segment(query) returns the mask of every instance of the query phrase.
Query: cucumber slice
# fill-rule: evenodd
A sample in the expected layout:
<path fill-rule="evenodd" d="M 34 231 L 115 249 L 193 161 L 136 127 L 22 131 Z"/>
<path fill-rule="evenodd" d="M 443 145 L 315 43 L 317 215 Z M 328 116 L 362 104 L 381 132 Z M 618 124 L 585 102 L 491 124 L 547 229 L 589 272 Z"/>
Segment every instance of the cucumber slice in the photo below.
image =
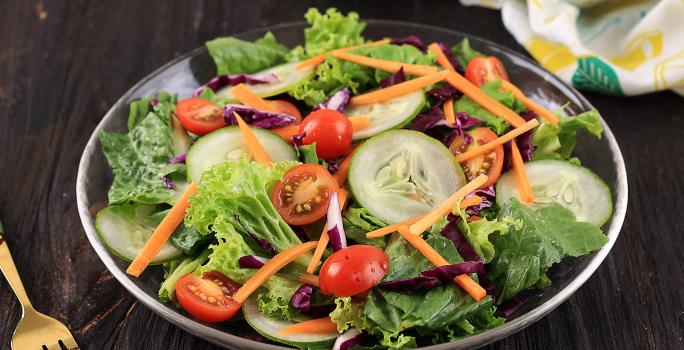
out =
<path fill-rule="evenodd" d="M 370 123 L 368 127 L 353 133 L 353 139 L 358 140 L 367 138 L 387 130 L 400 127 L 404 125 L 414 118 L 422 109 L 426 102 L 424 91 L 420 90 L 415 92 L 400 96 L 381 103 L 377 103 L 357 106 L 350 106 L 346 108 L 345 113 L 348 116 L 368 116 Z"/>
<path fill-rule="evenodd" d="M 163 217 L 159 212 L 155 213 L 155 206 L 143 204 L 129 204 L 118 206 L 111 206 L 103 209 L 98 212 L 95 223 L 97 232 L 100 239 L 110 252 L 127 261 L 132 261 L 139 253 Z M 160 264 L 178 257 L 183 254 L 167 241 L 150 264 Z"/>
<path fill-rule="evenodd" d="M 559 204 L 571 210 L 575 215 L 578 221 L 587 222 L 598 226 L 602 225 L 610 219 L 612 212 L 612 199 L 610 189 L 599 176 L 587 168 L 559 160 L 540 160 L 525 163 L 525 169 L 536 200 L 532 205 L 533 209 L 552 204 Z M 508 202 L 512 196 L 520 199 L 514 171 L 509 171 L 501 176 L 496 187 L 496 203 L 501 206 Z"/>
<path fill-rule="evenodd" d="M 199 180 L 203 171 L 213 166 L 220 164 L 229 160 L 234 160 L 244 155 L 249 155 L 248 150 L 238 126 L 229 126 L 212 132 L 200 138 L 189 150 L 186 157 L 187 173 L 188 179 L 195 181 Z M 257 138 L 274 161 L 293 160 L 298 160 L 297 155 L 293 147 L 292 147 L 278 135 L 265 129 L 257 128 L 251 128 Z"/>
<path fill-rule="evenodd" d="M 304 349 L 323 349 L 331 347 L 339 335 L 337 332 L 320 334 L 296 334 L 282 335 L 277 333 L 283 328 L 297 322 L 286 320 L 276 317 L 267 316 L 261 313 L 258 308 L 256 299 L 254 296 L 247 299 L 243 305 L 242 309 L 246 322 L 259 333 L 265 337 L 271 340 Z M 295 321 L 300 322 L 307 319 L 298 319 Z"/>
<path fill-rule="evenodd" d="M 389 224 L 397 223 L 426 213 L 456 191 L 466 183 L 463 172 L 450 151 L 438 141 L 420 132 L 408 130 L 394 130 L 381 133 L 371 138 L 359 147 L 352 159 L 349 171 L 349 185 L 355 199 L 372 214 Z"/>
<path fill-rule="evenodd" d="M 280 65 L 261 71 L 255 74 L 267 74 L 272 73 L 278 78 L 278 82 L 269 84 L 245 84 L 254 92 L 259 96 L 265 98 L 287 92 L 293 89 L 297 84 L 306 79 L 314 72 L 315 65 L 310 65 L 297 70 L 296 67 L 299 62 L 293 62 Z M 225 102 L 228 103 L 237 101 L 233 95 L 229 92 L 231 85 L 221 89 L 216 92 L 216 97 L 221 99 Z"/>

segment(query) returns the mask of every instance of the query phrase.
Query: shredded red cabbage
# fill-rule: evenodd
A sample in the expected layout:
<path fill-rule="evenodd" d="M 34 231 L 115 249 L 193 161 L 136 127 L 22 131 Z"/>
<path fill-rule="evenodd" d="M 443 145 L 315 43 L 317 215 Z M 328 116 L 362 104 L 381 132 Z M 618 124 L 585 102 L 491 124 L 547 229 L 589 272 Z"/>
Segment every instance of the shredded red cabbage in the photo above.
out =
<path fill-rule="evenodd" d="M 338 193 L 334 192 L 330 199 L 327 215 L 327 232 L 329 236 L 331 248 L 335 252 L 344 248 L 347 247 L 347 242 L 342 219 L 340 207 L 338 199 Z"/>
<path fill-rule="evenodd" d="M 419 276 L 412 278 L 402 279 L 391 281 L 382 282 L 377 285 L 380 288 L 398 292 L 413 292 L 431 289 L 440 285 L 450 283 L 457 276 L 462 274 L 479 273 L 484 272 L 484 263 L 481 259 L 477 261 L 470 261 L 436 267 L 422 272 Z"/>
<path fill-rule="evenodd" d="M 176 189 L 176 186 L 174 182 L 169 178 L 165 176 L 164 175 L 161 179 L 165 188 L 170 189 Z"/>
<path fill-rule="evenodd" d="M 299 288 L 292 296 L 289 303 L 291 306 L 303 312 L 310 312 L 312 295 L 313 295 L 314 286 L 309 284 L 302 284 Z"/>
<path fill-rule="evenodd" d="M 470 194 L 466 196 L 466 198 L 471 197 L 476 195 L 482 197 L 482 202 L 478 205 L 469 207 L 465 209 L 465 213 L 469 215 L 479 215 L 482 210 L 492 207 L 496 196 L 495 188 L 493 185 L 485 189 L 478 189 L 474 191 Z"/>
<path fill-rule="evenodd" d="M 261 248 L 267 251 L 270 251 L 273 255 L 277 255 L 279 253 L 278 252 L 272 244 L 266 240 L 259 237 L 254 234 L 250 233 L 250 235 Z"/>
<path fill-rule="evenodd" d="M 313 107 L 313 111 L 321 109 L 330 109 L 335 110 L 341 113 L 344 113 L 346 105 L 347 105 L 351 97 L 351 91 L 349 88 L 345 88 L 330 96 L 327 100 Z"/>
<path fill-rule="evenodd" d="M 302 133 L 294 135 L 293 138 L 293 144 L 295 148 L 298 148 L 304 146 L 303 138 L 307 135 L 305 134 L 307 133 L 303 132 Z"/>
<path fill-rule="evenodd" d="M 293 116 L 281 113 L 276 113 L 268 111 L 257 110 L 243 105 L 232 104 L 228 104 L 224 106 L 223 118 L 227 125 L 237 125 L 237 121 L 234 115 L 235 111 L 243 118 L 246 123 L 252 126 L 269 129 L 283 127 L 294 123 L 296 120 Z"/>
<path fill-rule="evenodd" d="M 172 164 L 185 163 L 186 159 L 187 153 L 183 153 L 170 159 L 169 162 L 170 163 Z"/>
<path fill-rule="evenodd" d="M 398 71 L 392 74 L 386 78 L 380 81 L 379 85 L 383 88 L 384 88 L 400 83 L 405 82 L 406 78 L 402 65 Z"/>
<path fill-rule="evenodd" d="M 246 255 L 248 256 L 243 256 L 238 259 L 238 263 L 241 268 L 256 269 L 258 269 L 264 266 L 266 262 L 270 260 L 265 258 L 252 255 Z"/>
<path fill-rule="evenodd" d="M 214 91 L 216 91 L 226 86 L 231 86 L 243 83 L 252 85 L 278 83 L 279 79 L 274 73 L 260 74 L 247 74 L 241 73 L 241 74 L 217 76 L 202 86 L 195 90 L 193 97 L 199 96 L 206 87 Z"/>
<path fill-rule="evenodd" d="M 424 52 L 426 51 L 426 47 L 420 38 L 414 35 L 409 35 L 411 36 L 403 37 L 405 38 L 394 39 L 390 41 L 390 44 L 395 45 L 404 45 L 404 44 L 413 46 Z"/>
<path fill-rule="evenodd" d="M 524 162 L 530 161 L 534 148 L 532 141 L 532 137 L 533 129 L 518 136 L 515 140 Z M 506 172 L 508 170 L 512 167 L 511 150 L 511 146 L 509 141 L 508 143 L 504 144 L 504 158 L 502 172 Z M 519 114 L 526 121 L 539 117 L 537 113 L 533 111 L 526 111 Z"/>
<path fill-rule="evenodd" d="M 457 71 L 462 72 L 464 71 L 464 67 L 461 67 L 461 66 L 458 62 L 453 55 L 453 54 L 449 48 L 443 43 L 439 42 L 437 44 L 442 51 L 446 57 L 447 59 Z"/>
<path fill-rule="evenodd" d="M 335 159 L 331 160 L 327 160 L 326 162 L 328 171 L 333 175 L 336 174 L 339 170 L 339 159 Z"/>
<path fill-rule="evenodd" d="M 341 334 L 336 340 L 331 350 L 346 350 L 351 348 L 362 343 L 363 338 L 363 334 L 355 328 L 350 328 L 350 329 Z"/>
<path fill-rule="evenodd" d="M 503 317 L 508 318 L 518 310 L 522 306 L 527 302 L 527 297 L 518 295 L 506 301 L 499 306 L 496 313 Z"/>
<path fill-rule="evenodd" d="M 156 98 L 152 98 L 149 103 L 150 107 L 155 107 L 159 102 L 160 101 Z"/>
<path fill-rule="evenodd" d="M 310 317 L 315 318 L 321 318 L 327 316 L 331 313 L 336 309 L 336 305 L 334 304 L 326 304 L 324 305 L 314 305 L 310 306 L 309 311 L 305 313 Z"/>
<path fill-rule="evenodd" d="M 467 240 L 458 226 L 458 222 L 460 217 L 449 213 L 447 225 L 440 231 L 440 234 L 446 238 L 452 241 L 462 258 L 466 261 L 480 261 L 481 257 L 476 253 L 474 249 Z"/>
<path fill-rule="evenodd" d="M 427 94 L 435 98 L 440 102 L 443 102 L 451 98 L 458 98 L 462 96 L 462 93 L 458 90 L 450 85 L 446 84 L 445 85 L 441 85 L 431 89 L 427 91 Z"/>

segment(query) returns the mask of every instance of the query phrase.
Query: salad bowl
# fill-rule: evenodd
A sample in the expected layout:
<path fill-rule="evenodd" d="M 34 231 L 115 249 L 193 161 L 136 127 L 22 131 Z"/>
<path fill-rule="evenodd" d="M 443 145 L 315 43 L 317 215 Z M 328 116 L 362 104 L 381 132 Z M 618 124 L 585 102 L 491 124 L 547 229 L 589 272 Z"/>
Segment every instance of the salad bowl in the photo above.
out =
<path fill-rule="evenodd" d="M 190 96 L 198 86 L 209 80 L 214 74 L 214 67 L 206 49 L 200 47 L 177 58 L 158 69 L 128 90 L 110 109 L 91 135 L 80 161 L 76 189 L 79 214 L 87 237 L 102 261 L 116 279 L 144 305 L 164 318 L 192 334 L 223 347 L 237 349 L 284 349 L 282 346 L 266 344 L 248 339 L 250 328 L 241 320 L 212 324 L 199 322 L 182 310 L 158 300 L 157 293 L 163 277 L 160 269 L 151 269 L 139 278 L 133 278 L 125 273 L 128 263 L 111 254 L 100 240 L 95 228 L 95 211 L 106 203 L 108 187 L 112 177 L 97 136 L 100 130 L 125 131 L 129 102 L 164 90 L 176 94 L 181 98 Z M 424 347 L 424 349 L 459 349 L 476 348 L 503 338 L 521 330 L 549 313 L 567 299 L 588 280 L 608 254 L 619 235 L 627 207 L 627 181 L 624 161 L 617 143 L 608 125 L 602 120 L 603 138 L 599 139 L 580 133 L 575 153 L 582 159 L 584 164 L 605 180 L 611 191 L 614 208 L 611 219 L 603 226 L 609 242 L 600 250 L 588 255 L 567 260 L 553 267 L 549 273 L 554 285 L 528 295 L 528 301 L 511 316 L 506 323 L 487 331 L 447 343 Z M 573 115 L 594 108 L 581 94 L 524 56 L 492 42 L 480 39 L 475 36 L 436 27 L 395 21 L 367 20 L 366 37 L 371 39 L 417 35 L 428 42 L 439 41 L 454 43 L 468 37 L 474 47 L 480 51 L 499 57 L 507 68 L 510 78 L 535 101 L 551 110 L 567 104 L 567 113 Z M 234 35 L 244 40 L 253 40 L 271 30 L 282 44 L 292 47 L 302 42 L 305 22 L 294 22 Z"/>

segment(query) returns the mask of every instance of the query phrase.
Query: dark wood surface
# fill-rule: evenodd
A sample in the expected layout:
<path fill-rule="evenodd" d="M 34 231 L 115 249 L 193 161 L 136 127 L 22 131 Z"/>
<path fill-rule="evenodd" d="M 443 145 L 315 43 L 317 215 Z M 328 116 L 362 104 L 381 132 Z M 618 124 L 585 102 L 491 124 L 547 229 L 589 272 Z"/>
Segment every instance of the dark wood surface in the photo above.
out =
<path fill-rule="evenodd" d="M 86 239 L 77 214 L 75 195 L 76 166 L 89 134 L 112 103 L 133 84 L 164 63 L 214 37 L 299 19 L 308 6 L 336 6 L 345 11 L 355 10 L 364 17 L 406 20 L 451 28 L 479 35 L 523 52 L 503 27 L 498 11 L 461 7 L 457 1 L 397 1 L 378 3 L 370 1 L 155 1 L 23 1 L 0 0 L 0 212 L 10 247 L 28 293 L 36 308 L 67 323 L 84 349 L 215 349 L 211 344 L 187 334 L 140 305 L 105 269 Z M 684 99 L 669 92 L 626 98 L 586 94 L 614 130 L 627 164 L 630 191 L 628 212 L 623 230 L 612 252 L 590 280 L 562 306 L 524 331 L 488 347 L 492 349 L 684 349 Z M 20 307 L 4 278 L 0 278 L 0 349 L 10 349 L 9 340 L 20 315 Z"/>

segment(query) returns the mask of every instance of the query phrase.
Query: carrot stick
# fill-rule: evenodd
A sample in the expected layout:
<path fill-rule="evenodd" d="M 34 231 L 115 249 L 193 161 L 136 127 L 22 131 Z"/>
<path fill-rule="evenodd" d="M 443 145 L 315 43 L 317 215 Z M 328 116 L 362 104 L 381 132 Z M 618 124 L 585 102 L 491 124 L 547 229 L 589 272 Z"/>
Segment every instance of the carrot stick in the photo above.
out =
<path fill-rule="evenodd" d="M 263 147 L 260 141 L 256 137 L 249 127 L 240 116 L 237 112 L 234 112 L 234 115 L 237 121 L 242 135 L 247 145 L 249 151 L 255 161 L 266 166 L 271 167 L 272 163 L 272 160 L 270 156 Z"/>
<path fill-rule="evenodd" d="M 230 93 L 243 104 L 250 107 L 260 110 L 268 111 L 273 112 L 278 112 L 278 110 L 268 101 L 262 98 L 255 93 L 244 84 L 240 83 L 229 90 L 229 94 Z"/>
<path fill-rule="evenodd" d="M 375 230 L 367 232 L 366 235 L 367 238 L 378 238 L 397 231 L 400 226 L 405 226 L 410 225 L 416 222 L 424 217 L 424 214 L 419 216 L 415 217 L 396 224 L 391 225 Z"/>
<path fill-rule="evenodd" d="M 329 316 L 328 316 L 318 319 L 309 320 L 301 322 L 288 326 L 284 327 L 277 332 L 278 335 L 295 334 L 314 334 L 337 333 L 337 325 L 333 322 Z"/>
<path fill-rule="evenodd" d="M 318 65 L 326 60 L 326 54 L 321 54 L 312 57 L 297 64 L 296 69 L 298 70 L 304 67 L 311 65 Z M 332 51 L 343 51 L 355 49 L 360 47 L 373 46 L 381 45 L 390 43 L 390 39 L 385 39 L 377 41 L 363 44 L 347 47 L 337 49 Z"/>
<path fill-rule="evenodd" d="M 348 117 L 352 125 L 354 131 L 362 130 L 363 129 L 369 126 L 370 122 L 369 117 L 364 115 L 358 115 L 356 116 L 352 116 Z"/>
<path fill-rule="evenodd" d="M 162 247 L 168 240 L 175 230 L 184 220 L 189 198 L 197 192 L 197 185 L 192 181 L 179 200 L 173 206 L 156 228 L 142 249 L 128 267 L 126 271 L 129 275 L 139 277 L 153 259 L 159 252 Z"/>
<path fill-rule="evenodd" d="M 433 43 L 428 46 L 429 50 L 433 52 L 436 56 L 436 60 L 438 64 L 442 67 L 447 70 L 453 71 L 455 72 L 456 70 L 441 49 L 437 43 Z"/>
<path fill-rule="evenodd" d="M 443 80 L 450 74 L 449 71 L 440 71 L 435 73 L 410 80 L 384 88 L 380 89 L 364 94 L 352 97 L 350 101 L 350 105 L 363 105 L 381 102 L 403 95 L 416 91 Z"/>
<path fill-rule="evenodd" d="M 482 217 L 476 215 L 472 215 L 467 218 L 467 222 L 473 222 L 478 221 L 482 219 Z"/>
<path fill-rule="evenodd" d="M 376 46 L 381 45 L 388 44 L 392 41 L 388 39 L 384 39 L 376 41 L 347 47 L 333 50 L 333 52 L 346 51 L 356 49 L 361 47 Z"/>
<path fill-rule="evenodd" d="M 498 138 L 486 143 L 475 149 L 466 152 L 456 156 L 457 161 L 461 163 L 470 159 L 489 152 L 496 147 L 510 141 L 524 133 L 534 128 L 539 125 L 538 119 L 533 119 L 499 137 Z"/>
<path fill-rule="evenodd" d="M 278 271 L 291 262 L 308 251 L 315 248 L 319 242 L 316 241 L 310 241 L 290 248 L 278 254 L 272 258 L 263 266 L 243 285 L 240 288 L 232 298 L 239 303 L 244 303 L 245 300 L 269 278 Z"/>
<path fill-rule="evenodd" d="M 438 71 L 438 67 L 423 65 L 409 64 L 401 62 L 378 59 L 354 54 L 348 53 L 344 51 L 333 51 L 332 56 L 337 58 L 355 63 L 377 69 L 389 72 L 394 73 L 403 67 L 405 73 L 414 76 L 421 76 L 433 74 Z"/>
<path fill-rule="evenodd" d="M 455 115 L 454 110 L 453 99 L 449 98 L 451 99 L 448 99 L 444 102 L 443 107 L 444 112 L 446 121 L 451 125 L 455 125 L 456 123 Z"/>
<path fill-rule="evenodd" d="M 327 221 L 323 228 L 323 230 L 319 239 L 318 244 L 312 258 L 309 263 L 307 268 L 307 272 L 311 274 L 315 272 L 321 260 L 323 254 L 328 244 L 329 240 L 329 236 L 327 232 Z M 349 192 L 342 188 L 338 189 L 338 200 L 341 208 L 345 208 L 344 207 L 347 203 Z"/>
<path fill-rule="evenodd" d="M 458 190 L 428 213 L 422 218 L 410 226 L 410 230 L 411 234 L 418 235 L 422 233 L 434 224 L 438 219 L 451 211 L 456 203 L 462 200 L 466 196 L 484 184 L 488 178 L 486 175 L 480 175 Z"/>
<path fill-rule="evenodd" d="M 552 112 L 541 106 L 527 97 L 520 89 L 508 81 L 504 80 L 501 80 L 502 86 L 505 90 L 511 91 L 516 99 L 520 100 L 528 109 L 535 112 L 546 120 L 553 125 L 557 125 L 559 121 L 558 117 Z"/>
<path fill-rule="evenodd" d="M 455 71 L 446 77 L 447 82 L 480 105 L 481 106 L 493 114 L 502 118 L 514 127 L 518 127 L 525 123 L 525 120 L 513 111 L 490 97 L 484 93 L 477 87 Z"/>
<path fill-rule="evenodd" d="M 436 251 L 419 235 L 412 234 L 408 226 L 403 225 L 398 228 L 400 235 L 405 239 L 430 261 L 432 263 L 436 266 L 440 266 L 449 265 L 449 262 L 445 259 Z M 482 300 L 486 295 L 486 291 L 466 274 L 462 274 L 454 278 L 454 282 L 462 288 L 472 297 L 477 301 Z"/>
<path fill-rule="evenodd" d="M 482 197 L 478 196 L 474 196 L 463 199 L 460 204 L 460 208 L 463 209 L 473 206 L 478 205 L 482 203 Z"/>
<path fill-rule="evenodd" d="M 513 167 L 515 172 L 519 191 L 524 202 L 529 204 L 534 202 L 534 194 L 531 187 L 524 165 L 522 157 L 516 142 L 514 139 L 511 143 L 511 150 Z"/>
<path fill-rule="evenodd" d="M 284 139 L 289 142 L 293 142 L 293 136 L 294 136 L 300 133 L 300 125 L 298 124 L 296 125 L 290 125 L 278 128 L 272 129 L 271 130 L 271 131 L 277 134 Z"/>
<path fill-rule="evenodd" d="M 306 273 L 308 274 L 301 274 L 299 277 L 299 282 L 306 284 L 310 284 L 319 287 L 320 283 L 319 282 L 319 276 L 314 275 L 310 274 Z"/>
<path fill-rule="evenodd" d="M 342 186 L 345 182 L 347 178 L 352 158 L 358 148 L 357 144 L 352 150 L 343 160 L 340 164 L 337 172 L 333 176 L 338 184 L 338 186 Z"/>

